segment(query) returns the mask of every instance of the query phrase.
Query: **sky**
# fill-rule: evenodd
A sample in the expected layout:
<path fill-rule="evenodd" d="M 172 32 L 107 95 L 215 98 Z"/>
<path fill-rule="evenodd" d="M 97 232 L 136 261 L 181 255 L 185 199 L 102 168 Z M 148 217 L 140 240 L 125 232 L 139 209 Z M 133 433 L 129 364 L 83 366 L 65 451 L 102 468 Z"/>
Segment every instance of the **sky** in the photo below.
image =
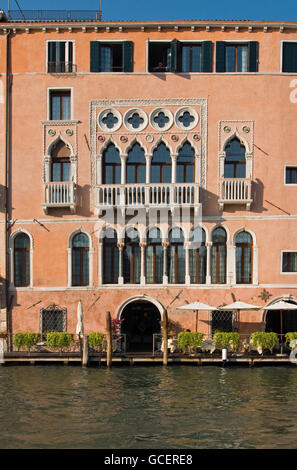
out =
<path fill-rule="evenodd" d="M 251 0 L 247 1 L 229 0 L 225 1 L 219 0 L 111 0 L 102 0 L 103 20 L 107 21 L 144 20 L 191 20 L 196 19 L 200 20 L 231 19 L 265 20 L 280 21 L 297 21 L 297 4 L 296 0 Z M 99 10 L 99 0 L 46 0 L 42 1 L 32 0 L 17 0 L 23 10 Z M 11 10 L 17 9 L 15 0 L 5 0 L 2 4 L 2 8 L 7 11 L 9 1 Z"/>

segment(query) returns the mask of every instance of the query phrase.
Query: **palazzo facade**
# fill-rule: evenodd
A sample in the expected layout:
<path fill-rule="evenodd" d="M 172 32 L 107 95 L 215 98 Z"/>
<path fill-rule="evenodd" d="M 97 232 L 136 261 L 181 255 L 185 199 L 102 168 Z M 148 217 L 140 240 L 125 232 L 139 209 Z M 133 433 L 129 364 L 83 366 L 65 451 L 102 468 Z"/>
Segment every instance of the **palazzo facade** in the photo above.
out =
<path fill-rule="evenodd" d="M 133 336 L 127 325 L 143 325 L 146 336 L 157 332 L 164 310 L 183 329 L 195 330 L 194 314 L 176 308 L 197 300 L 217 307 L 239 300 L 264 307 L 281 299 L 297 303 L 297 130 L 297 23 L 238 21 L 104 22 L 96 20 L 59 20 L 7 19 L 3 12 L 0 28 L 1 129 L 0 133 L 1 233 L 0 263 L 2 288 L 0 326 L 11 335 L 20 331 L 44 332 L 50 329 L 75 332 L 78 300 L 83 304 L 85 333 L 105 330 L 105 313 L 110 310 L 112 318 L 125 319 L 122 330 Z M 263 310 L 241 313 L 239 332 L 246 335 L 254 331 L 280 331 L 279 315 Z M 217 329 L 235 329 L 234 312 L 200 312 L 198 330 L 210 336 Z M 285 316 L 284 330 L 296 332 L 297 322 L 291 313 Z"/>

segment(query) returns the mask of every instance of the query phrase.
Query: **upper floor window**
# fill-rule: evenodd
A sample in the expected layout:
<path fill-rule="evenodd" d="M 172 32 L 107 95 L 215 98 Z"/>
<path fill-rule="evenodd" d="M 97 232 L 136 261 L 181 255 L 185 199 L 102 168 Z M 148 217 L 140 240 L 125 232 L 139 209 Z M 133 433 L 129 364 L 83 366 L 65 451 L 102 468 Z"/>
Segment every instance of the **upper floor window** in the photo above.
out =
<path fill-rule="evenodd" d="M 90 72 L 133 72 L 133 43 L 129 41 L 106 42 L 104 41 L 92 41 L 90 44 Z"/>
<path fill-rule="evenodd" d="M 226 146 L 225 150 L 226 154 L 224 166 L 224 178 L 246 178 L 246 165 L 245 152 L 245 148 L 237 138 L 235 138 Z"/>
<path fill-rule="evenodd" d="M 169 245 L 167 251 L 167 265 L 168 279 L 169 283 L 174 283 L 183 284 L 185 281 L 185 257 L 184 238 L 183 231 L 179 228 L 173 228 L 169 234 Z"/>
<path fill-rule="evenodd" d="M 140 283 L 141 265 L 141 250 L 139 245 L 140 241 L 139 233 L 136 229 L 131 229 L 126 231 L 123 253 L 123 275 L 125 283 L 138 284 Z"/>
<path fill-rule="evenodd" d="M 207 256 L 206 239 L 206 235 L 204 229 L 198 227 L 191 231 L 190 239 L 189 260 L 190 279 L 192 283 L 204 284 L 206 281 L 206 270 Z"/>
<path fill-rule="evenodd" d="M 258 42 L 247 42 L 246 44 L 242 43 L 231 43 L 220 41 L 216 42 L 216 72 L 258 72 Z"/>
<path fill-rule="evenodd" d="M 117 234 L 113 229 L 106 229 L 103 235 L 103 283 L 108 284 L 117 284 L 119 275 L 119 254 Z"/>
<path fill-rule="evenodd" d="M 50 120 L 71 120 L 71 90 L 50 90 L 49 117 Z"/>
<path fill-rule="evenodd" d="M 282 271 L 283 273 L 290 272 L 297 272 L 297 252 L 291 251 L 292 252 L 288 251 L 286 252 L 282 252 Z"/>
<path fill-rule="evenodd" d="M 103 184 L 121 184 L 121 160 L 119 155 L 119 151 L 117 149 L 114 144 L 110 144 L 105 150 L 103 154 Z"/>
<path fill-rule="evenodd" d="M 47 44 L 47 73 L 69 73 L 75 71 L 75 67 L 73 63 L 73 41 L 49 41 Z"/>
<path fill-rule="evenodd" d="M 248 284 L 252 283 L 252 255 L 253 243 L 252 236 L 247 232 L 243 231 L 236 235 L 235 239 L 236 249 L 236 284 Z"/>
<path fill-rule="evenodd" d="M 208 41 L 188 43 L 189 42 L 181 42 L 175 39 L 172 41 L 150 41 L 148 51 L 148 71 L 157 73 L 168 72 L 180 72 L 184 73 L 197 72 L 212 72 L 212 42 Z"/>
<path fill-rule="evenodd" d="M 297 73 L 297 42 L 283 42 L 282 57 L 282 72 L 293 73 Z"/>
<path fill-rule="evenodd" d="M 223 227 L 218 227 L 213 231 L 212 235 L 211 258 L 211 283 L 216 284 L 226 284 L 226 275 L 227 253 L 227 249 L 226 245 L 227 241 L 227 236 L 226 232 Z"/>
<path fill-rule="evenodd" d="M 145 260 L 145 267 L 146 283 L 153 284 L 162 283 L 163 277 L 163 252 L 161 232 L 158 228 L 154 227 L 149 230 L 147 238 L 147 242 Z"/>
<path fill-rule="evenodd" d="M 194 182 L 194 151 L 190 144 L 187 141 L 179 151 L 177 160 L 176 183 L 190 183 Z"/>
<path fill-rule="evenodd" d="M 128 153 L 126 168 L 127 176 L 126 180 L 127 184 L 140 183 L 145 183 L 146 179 L 146 162 L 145 158 L 144 151 L 137 142 L 133 146 Z"/>
<path fill-rule="evenodd" d="M 60 140 L 56 146 L 53 150 L 51 154 L 51 182 L 65 182 L 70 181 L 70 150 L 63 141 Z"/>
<path fill-rule="evenodd" d="M 286 167 L 285 170 L 285 184 L 297 184 L 297 167 Z"/>
<path fill-rule="evenodd" d="M 89 240 L 87 235 L 83 233 L 79 233 L 75 235 L 72 241 L 72 286 L 85 286 L 89 285 Z"/>
<path fill-rule="evenodd" d="M 14 285 L 17 287 L 24 287 L 30 285 L 30 240 L 28 235 L 24 233 L 20 233 L 14 237 Z"/>
<path fill-rule="evenodd" d="M 153 153 L 153 157 L 151 163 L 151 183 L 171 183 L 171 159 L 169 151 L 164 143 L 160 143 Z"/>

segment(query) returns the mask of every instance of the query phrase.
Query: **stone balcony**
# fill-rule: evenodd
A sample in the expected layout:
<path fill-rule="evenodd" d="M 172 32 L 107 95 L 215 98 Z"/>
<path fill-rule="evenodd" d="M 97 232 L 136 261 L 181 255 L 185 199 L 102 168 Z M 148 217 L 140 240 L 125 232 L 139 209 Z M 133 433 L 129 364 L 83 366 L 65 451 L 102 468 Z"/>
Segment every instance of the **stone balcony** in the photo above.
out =
<path fill-rule="evenodd" d="M 77 193 L 76 184 L 72 182 L 48 182 L 44 184 L 44 203 L 42 204 L 44 212 L 47 214 L 50 208 L 69 208 L 72 214 L 75 210 L 77 197 Z"/>
<path fill-rule="evenodd" d="M 251 178 L 221 178 L 219 182 L 219 199 L 218 201 L 220 209 L 223 210 L 224 209 L 224 205 L 229 204 L 246 205 L 246 210 L 250 210 L 251 203 L 253 202 L 251 195 Z"/>
<path fill-rule="evenodd" d="M 102 210 L 114 207 L 118 207 L 123 209 L 128 208 L 144 208 L 148 209 L 154 207 L 168 208 L 173 211 L 175 207 L 189 207 L 198 208 L 199 204 L 199 185 L 192 183 L 176 183 L 160 184 L 145 183 L 141 184 L 104 184 L 96 186 L 96 208 Z"/>

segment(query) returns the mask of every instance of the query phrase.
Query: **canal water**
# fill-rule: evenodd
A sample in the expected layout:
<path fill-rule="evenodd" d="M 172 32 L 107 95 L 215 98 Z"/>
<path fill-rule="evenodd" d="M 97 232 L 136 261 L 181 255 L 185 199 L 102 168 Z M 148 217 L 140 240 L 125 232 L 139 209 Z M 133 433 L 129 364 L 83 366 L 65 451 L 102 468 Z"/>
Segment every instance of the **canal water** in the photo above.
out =
<path fill-rule="evenodd" d="M 47 449 L 71 448 L 114 449 L 172 449 L 207 448 L 217 449 L 252 448 L 297 448 L 297 423 L 296 414 L 297 392 L 297 367 L 257 367 L 249 369 L 244 367 L 172 366 L 165 368 L 161 366 L 132 366 L 114 367 L 110 370 L 103 368 L 47 365 L 43 366 L 0 366 L 0 449 L 14 448 Z"/>

